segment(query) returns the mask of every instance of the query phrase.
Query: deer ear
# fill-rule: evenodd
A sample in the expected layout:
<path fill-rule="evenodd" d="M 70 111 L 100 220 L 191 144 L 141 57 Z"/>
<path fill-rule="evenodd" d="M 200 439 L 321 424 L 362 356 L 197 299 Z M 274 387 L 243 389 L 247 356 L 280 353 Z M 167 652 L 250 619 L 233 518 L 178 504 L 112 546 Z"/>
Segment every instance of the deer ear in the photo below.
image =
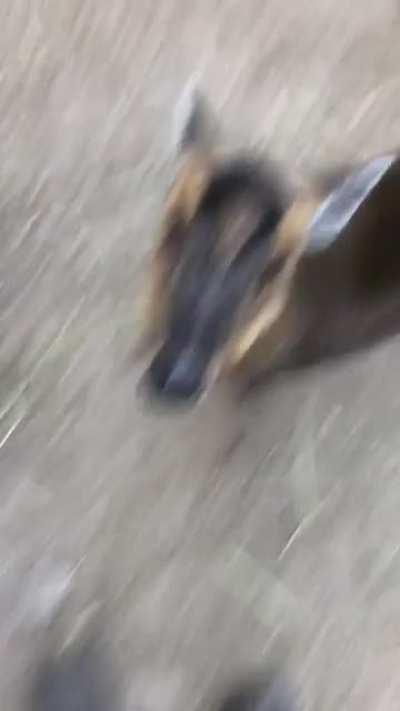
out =
<path fill-rule="evenodd" d="M 206 103 L 196 87 L 191 85 L 186 89 L 178 103 L 175 113 L 174 130 L 174 141 L 177 158 L 177 165 L 174 178 L 164 207 L 162 235 L 170 242 L 174 242 L 174 235 L 182 234 L 179 226 L 184 227 L 193 217 L 208 184 L 215 164 L 213 150 L 214 136 L 211 115 L 207 108 Z"/>
<path fill-rule="evenodd" d="M 309 226 L 309 236 L 306 253 L 319 252 L 327 249 L 346 228 L 358 212 L 376 192 L 385 177 L 398 159 L 397 154 L 388 154 L 369 161 L 343 178 L 321 203 L 314 213 Z"/>
<path fill-rule="evenodd" d="M 186 87 L 177 103 L 174 116 L 174 141 L 178 155 L 190 151 L 194 151 L 205 154 L 210 154 L 214 152 L 217 136 L 217 124 L 215 116 L 211 110 L 206 99 L 201 93 L 195 81 L 193 81 Z"/>

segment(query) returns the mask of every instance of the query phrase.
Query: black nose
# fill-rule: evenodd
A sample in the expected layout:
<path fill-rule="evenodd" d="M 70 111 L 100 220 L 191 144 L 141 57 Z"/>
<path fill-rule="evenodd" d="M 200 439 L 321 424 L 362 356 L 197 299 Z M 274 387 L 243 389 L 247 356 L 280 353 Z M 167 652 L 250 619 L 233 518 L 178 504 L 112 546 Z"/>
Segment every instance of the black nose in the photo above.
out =
<path fill-rule="evenodd" d="M 195 359 L 189 355 L 182 355 L 177 358 L 171 359 L 161 351 L 154 359 L 149 369 L 148 376 L 152 387 L 158 395 L 172 399 L 179 400 L 188 400 L 198 395 L 201 389 L 202 379 L 202 374 Z"/>

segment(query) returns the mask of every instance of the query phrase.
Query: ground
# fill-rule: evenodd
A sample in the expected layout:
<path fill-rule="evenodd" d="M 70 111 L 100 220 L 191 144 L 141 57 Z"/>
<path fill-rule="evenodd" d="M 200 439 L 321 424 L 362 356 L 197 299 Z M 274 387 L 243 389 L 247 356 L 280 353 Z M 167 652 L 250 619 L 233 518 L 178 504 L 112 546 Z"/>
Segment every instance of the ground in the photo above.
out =
<path fill-rule="evenodd" d="M 398 372 L 399 344 L 395 342 L 345 363 L 284 382 L 235 408 L 230 393 L 223 387 L 191 413 L 154 413 L 135 393 L 140 370 L 131 357 L 137 327 L 135 308 L 143 267 L 172 171 L 171 112 L 187 81 L 197 73 L 232 145 L 267 149 L 300 181 L 313 166 L 367 156 L 397 145 L 400 50 L 398 39 L 400 15 L 394 0 L 367 3 L 363 0 L 158 0 L 5 0 L 2 11 L 0 93 L 1 342 L 0 347 L 0 643 L 1 647 L 0 694 L 3 710 L 25 709 L 23 698 L 49 609 L 72 587 L 78 612 L 96 597 L 106 605 L 108 644 L 120 673 L 125 708 L 146 711 L 208 710 L 210 700 L 227 677 L 280 660 L 286 667 L 305 711 L 389 711 L 399 706 L 400 620 L 400 449 Z"/>

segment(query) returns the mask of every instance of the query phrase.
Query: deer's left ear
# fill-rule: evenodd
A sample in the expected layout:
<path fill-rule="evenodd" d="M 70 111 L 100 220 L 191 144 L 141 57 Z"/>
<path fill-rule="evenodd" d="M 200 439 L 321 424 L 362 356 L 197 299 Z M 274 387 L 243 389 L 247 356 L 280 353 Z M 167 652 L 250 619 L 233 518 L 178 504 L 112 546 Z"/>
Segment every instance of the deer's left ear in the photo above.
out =
<path fill-rule="evenodd" d="M 349 173 L 322 201 L 312 217 L 309 227 L 309 238 L 307 242 L 307 253 L 320 252 L 329 248 L 330 246 L 349 225 L 352 220 L 368 202 L 378 196 L 380 188 L 392 169 L 399 160 L 399 156 L 395 154 L 388 154 L 371 160 L 357 169 Z"/>

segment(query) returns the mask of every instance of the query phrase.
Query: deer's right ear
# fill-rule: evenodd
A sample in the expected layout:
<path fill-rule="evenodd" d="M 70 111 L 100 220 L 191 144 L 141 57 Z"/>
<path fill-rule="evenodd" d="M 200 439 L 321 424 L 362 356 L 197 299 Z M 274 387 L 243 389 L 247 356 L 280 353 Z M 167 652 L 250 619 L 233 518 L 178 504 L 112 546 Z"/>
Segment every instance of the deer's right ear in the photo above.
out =
<path fill-rule="evenodd" d="M 217 133 L 215 116 L 211 110 L 206 99 L 200 92 L 197 86 L 192 83 L 186 87 L 177 103 L 174 114 L 174 140 L 176 152 L 180 155 L 184 153 L 195 151 L 199 153 L 211 155 L 215 149 L 216 139 Z"/>
<path fill-rule="evenodd" d="M 141 333 L 136 351 L 140 355 L 145 352 L 162 330 L 170 291 L 171 277 L 180 259 L 184 243 L 190 231 L 188 227 L 196 212 L 214 171 L 213 138 L 212 122 L 204 101 L 199 95 L 198 91 L 189 86 L 179 101 L 175 113 L 174 140 L 177 163 L 174 178 L 162 209 L 161 222 L 153 250 L 150 256 L 148 276 L 140 302 L 140 329 Z"/>
<path fill-rule="evenodd" d="M 179 231 L 176 227 L 181 223 L 185 224 L 190 221 L 194 215 L 211 177 L 215 162 L 214 154 L 215 134 L 214 120 L 204 98 L 200 94 L 196 87 L 189 86 L 183 94 L 176 107 L 174 121 L 174 141 L 177 160 L 177 167 L 175 177 L 166 202 L 164 213 L 164 228 L 163 233 L 168 240 L 169 233 L 172 240 Z"/>

